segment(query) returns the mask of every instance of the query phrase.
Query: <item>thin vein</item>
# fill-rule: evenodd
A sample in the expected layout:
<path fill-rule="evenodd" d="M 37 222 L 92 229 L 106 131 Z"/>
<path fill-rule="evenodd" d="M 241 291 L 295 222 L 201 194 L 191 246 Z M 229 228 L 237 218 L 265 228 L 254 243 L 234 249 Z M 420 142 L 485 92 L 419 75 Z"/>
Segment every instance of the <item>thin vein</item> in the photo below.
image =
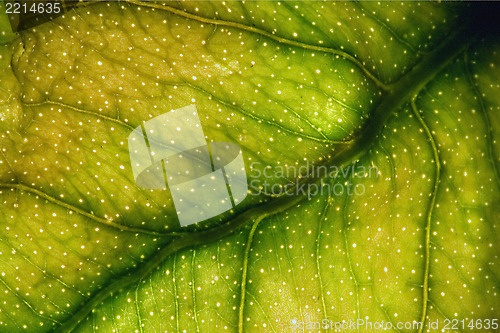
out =
<path fill-rule="evenodd" d="M 347 233 L 348 228 L 347 217 L 348 206 L 349 202 L 348 198 L 346 198 L 343 210 L 343 215 L 342 220 L 343 222 L 342 233 L 341 233 L 344 240 L 345 247 L 345 251 L 347 258 L 349 271 L 352 277 L 354 283 L 356 296 L 356 312 L 357 320 L 361 319 L 360 309 L 359 290 L 359 284 L 353 268 L 352 262 L 350 254 Z M 359 333 L 359 326 L 357 326 L 357 330 Z"/>
<path fill-rule="evenodd" d="M 165 233 L 160 233 L 153 231 L 146 230 L 138 228 L 131 227 L 119 224 L 114 222 L 110 219 L 103 218 L 90 213 L 70 204 L 55 198 L 39 190 L 22 184 L 17 183 L 0 183 L 0 188 L 4 188 L 12 190 L 16 189 L 22 191 L 34 194 L 52 203 L 86 217 L 100 224 L 118 229 L 122 231 L 128 231 L 137 233 L 141 234 L 156 235 L 165 235 Z"/>
<path fill-rule="evenodd" d="M 175 311 L 176 327 L 176 331 L 179 332 L 180 325 L 179 324 L 179 307 L 177 291 L 177 285 L 175 276 L 176 268 L 177 253 L 175 253 L 174 256 L 173 261 L 172 274 L 172 278 L 174 295 Z"/>
<path fill-rule="evenodd" d="M 422 312 L 420 321 L 423 325 L 419 328 L 418 333 L 422 333 L 424 328 L 427 315 L 427 311 L 429 299 L 429 284 L 430 262 L 430 242 L 432 219 L 432 215 L 436 200 L 439 185 L 441 164 L 436 142 L 429 128 L 418 111 L 415 103 L 416 95 L 411 100 L 411 109 L 423 128 L 428 138 L 432 148 L 435 165 L 435 173 L 433 190 L 431 194 L 431 199 L 429 203 L 427 216 L 425 238 L 425 259 L 423 289 Z"/>
<path fill-rule="evenodd" d="M 373 20 L 381 26 L 388 30 L 395 39 L 410 49 L 411 52 L 417 53 L 415 47 L 393 30 L 389 25 L 378 18 L 378 17 L 367 10 L 361 5 L 359 1 L 353 1 L 353 4 L 359 8 L 362 12 Z"/>
<path fill-rule="evenodd" d="M 195 265 L 196 249 L 193 249 L 192 262 L 191 261 L 192 277 L 192 284 L 191 286 L 193 298 L 193 314 L 196 327 L 196 332 L 200 332 L 199 325 L 197 317 L 196 296 L 196 288 L 195 283 L 196 279 L 195 269 Z"/>
<path fill-rule="evenodd" d="M 326 203 L 319 220 L 317 233 L 316 240 L 316 265 L 318 274 L 318 278 L 320 287 L 322 304 L 324 317 L 326 319 L 328 318 L 324 294 L 324 290 L 322 277 L 319 258 L 320 250 L 321 239 L 322 227 L 322 222 L 327 219 L 326 216 L 328 212 L 332 202 L 331 196 L 329 196 Z"/>
<path fill-rule="evenodd" d="M 46 316 L 42 314 L 38 311 L 25 299 L 4 281 L 4 279 L 0 278 L 0 282 L 5 286 L 6 290 L 7 290 L 16 297 L 26 306 L 32 311 L 34 315 L 40 318 L 48 320 L 54 323 L 58 324 L 60 323 L 56 320 L 48 316 Z"/>
<path fill-rule="evenodd" d="M 141 314 L 140 313 L 139 305 L 138 290 L 139 286 L 142 281 L 142 279 L 137 282 L 135 290 L 135 301 L 134 303 L 138 322 L 139 330 L 140 333 L 144 333 L 143 332 L 142 326 L 143 327 Z"/>
<path fill-rule="evenodd" d="M 487 128 L 486 130 L 488 153 L 492 166 L 494 172 L 497 185 L 500 187 L 500 179 L 499 172 L 497 168 L 495 156 L 492 145 L 493 140 L 492 136 L 493 136 L 491 123 L 485 106 L 484 101 L 480 93 L 477 83 L 471 74 L 470 68 L 468 60 L 468 55 L 467 50 L 464 54 L 465 69 L 469 81 L 479 102 L 482 114 Z"/>
<path fill-rule="evenodd" d="M 429 300 L 430 305 L 445 319 L 450 321 L 450 323 L 452 319 L 448 318 L 440 308 L 431 300 Z M 457 326 L 457 331 L 460 332 L 464 332 L 462 331 L 464 330 L 460 329 L 460 325 Z"/>
<path fill-rule="evenodd" d="M 246 293 L 253 299 L 254 305 L 256 305 L 260 311 L 262 315 L 267 321 L 269 328 L 272 332 L 276 332 L 273 322 L 273 321 L 269 316 L 269 311 L 267 311 L 264 309 L 259 301 L 259 300 L 254 294 L 247 290 Z"/>
<path fill-rule="evenodd" d="M 358 59 L 346 52 L 326 47 L 317 46 L 304 43 L 277 36 L 264 30 L 254 27 L 235 22 L 213 19 L 203 17 L 186 12 L 166 5 L 162 5 L 154 3 L 134 0 L 124 0 L 127 2 L 137 5 L 137 6 L 154 8 L 167 11 L 177 15 L 204 23 L 220 26 L 230 27 L 249 32 L 261 35 L 280 43 L 297 47 L 308 50 L 328 53 L 340 56 L 352 62 L 361 70 L 380 88 L 387 91 L 390 88 L 367 69 L 363 65 Z"/>
<path fill-rule="evenodd" d="M 52 105 L 61 107 L 69 109 L 75 111 L 79 113 L 85 114 L 101 118 L 108 121 L 113 122 L 132 130 L 135 128 L 125 122 L 118 119 L 101 114 L 83 109 L 72 106 L 61 102 L 47 100 L 42 102 L 36 103 L 29 103 L 23 102 L 23 105 L 31 107 L 35 106 L 39 106 Z"/>
<path fill-rule="evenodd" d="M 25 253 L 18 248 L 14 247 L 8 240 L 1 237 L 0 238 L 0 242 L 2 242 L 13 249 L 15 249 L 17 254 L 19 255 L 32 266 L 47 277 L 54 279 L 56 281 L 66 288 L 73 291 L 81 296 L 85 298 L 86 297 L 84 293 L 83 293 L 79 290 L 71 286 L 66 283 L 61 279 L 47 271 L 46 269 L 41 267 L 36 264 L 31 260 L 29 258 Z M 2 261 L 7 265 L 11 266 L 6 262 L 0 259 L 0 261 Z M 66 312 L 65 310 L 61 309 L 62 312 Z M 46 262 L 45 265 L 46 267 Z"/>
<path fill-rule="evenodd" d="M 315 125 L 309 120 L 303 117 L 296 111 L 290 107 L 280 102 L 276 102 L 289 111 L 300 120 L 304 122 L 319 134 L 323 139 L 295 131 L 276 122 L 256 115 L 243 109 L 242 107 L 233 105 L 228 101 L 226 101 L 214 95 L 202 87 L 194 84 L 186 79 L 182 74 L 175 70 L 175 67 L 166 59 L 161 58 L 156 54 L 143 50 L 143 51 L 152 56 L 168 63 L 171 69 L 182 81 L 182 83 L 170 82 L 160 80 L 153 76 L 130 66 L 108 56 L 96 49 L 91 49 L 96 53 L 108 61 L 117 63 L 121 66 L 133 72 L 143 76 L 153 81 L 157 81 L 163 84 L 178 86 L 187 86 L 207 96 L 217 102 L 250 118 L 277 128 L 284 131 L 300 137 L 323 143 L 329 143 L 333 144 L 340 143 L 345 143 L 345 141 L 333 140 L 329 138 Z M 131 130 L 134 128 L 123 121 L 108 116 L 67 105 L 63 103 L 50 101 L 50 103 L 66 107 L 78 112 L 96 116 L 116 123 L 125 126 Z M 334 98 L 330 97 L 341 105 L 349 109 L 358 111 Z M 84 43 L 83 40 L 74 37 L 85 46 L 91 48 L 91 45 Z M 43 104 L 37 103 L 24 104 L 29 105 L 38 106 Z M 152 39 L 159 47 L 163 46 L 153 38 Z M 140 49 L 131 39 L 129 43 Z M 142 27 L 138 20 L 138 26 Z M 266 96 L 270 96 L 261 91 Z M 112 94 L 116 97 L 116 93 Z"/>
<path fill-rule="evenodd" d="M 244 310 L 246 291 L 246 287 L 248 268 L 249 255 L 251 248 L 253 240 L 254 234 L 259 224 L 262 221 L 263 217 L 262 215 L 261 217 L 257 218 L 254 223 L 250 231 L 245 249 L 242 274 L 241 281 L 240 303 L 239 307 L 238 330 L 239 333 L 243 333 L 244 329 L 243 330 Z"/>

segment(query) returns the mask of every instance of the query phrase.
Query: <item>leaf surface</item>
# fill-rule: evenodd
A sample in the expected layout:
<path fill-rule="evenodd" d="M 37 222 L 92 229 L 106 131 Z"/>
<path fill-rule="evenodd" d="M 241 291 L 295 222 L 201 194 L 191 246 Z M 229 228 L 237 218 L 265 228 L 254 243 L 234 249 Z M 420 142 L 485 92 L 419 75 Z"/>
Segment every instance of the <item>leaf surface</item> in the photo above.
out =
<path fill-rule="evenodd" d="M 492 319 L 499 313 L 498 222 L 500 218 L 499 164 L 500 44 L 494 29 L 477 29 L 478 21 L 490 28 L 483 12 L 495 12 L 497 6 L 473 7 L 458 3 L 292 2 L 216 2 L 158 3 L 131 0 L 78 6 L 58 18 L 28 30 L 13 34 L 5 14 L 1 19 L 0 73 L 0 198 L 1 326 L 5 331 L 272 332 L 320 332 L 319 324 L 362 320 L 393 325 L 393 332 L 423 332 L 432 321 Z M 234 210 L 203 223 L 180 229 L 169 191 L 140 189 L 134 182 L 128 154 L 127 135 L 142 122 L 189 104 L 196 104 L 207 140 L 238 143 L 244 154 L 251 194 Z M 362 326 L 345 331 L 371 332 L 370 327 Z M 306 176 L 303 170 L 325 173 Z M 397 328 L 398 323 L 414 323 L 410 326 Z M 456 331 L 475 331 L 466 326 Z"/>

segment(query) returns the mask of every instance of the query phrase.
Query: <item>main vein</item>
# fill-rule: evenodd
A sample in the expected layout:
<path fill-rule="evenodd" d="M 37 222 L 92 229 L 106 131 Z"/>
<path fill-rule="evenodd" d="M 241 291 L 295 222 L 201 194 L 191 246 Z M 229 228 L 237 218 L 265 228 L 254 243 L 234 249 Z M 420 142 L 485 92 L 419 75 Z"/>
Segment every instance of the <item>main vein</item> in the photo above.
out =
<path fill-rule="evenodd" d="M 472 22 L 467 22 L 455 34 L 451 35 L 437 48 L 425 56 L 423 60 L 397 82 L 392 84 L 365 124 L 356 138 L 341 148 L 332 152 L 331 157 L 323 163 L 342 167 L 358 159 L 371 148 L 382 130 L 389 117 L 400 108 L 402 104 L 414 96 L 468 46 L 475 36 L 467 33 L 467 28 Z M 291 197 L 287 196 L 279 197 L 243 211 L 229 221 L 211 229 L 192 233 L 183 234 L 175 238 L 148 261 L 134 271 L 110 283 L 104 287 L 91 298 L 71 317 L 57 329 L 62 332 L 71 332 L 88 314 L 94 307 L 103 301 L 111 294 L 135 283 L 158 267 L 165 259 L 179 250 L 215 241 L 234 232 L 251 221 L 261 221 L 267 217 L 284 211 L 295 206 L 308 197 L 307 193 Z M 132 0 L 126 0 L 132 3 L 167 10 L 185 17 L 208 23 L 231 26 L 251 30 L 255 29 L 247 26 L 241 27 L 236 23 L 205 19 L 169 7 Z M 306 184 L 319 183 L 321 178 L 311 176 L 298 182 L 297 187 Z M 291 41 L 283 40 L 271 34 L 269 37 L 281 42 L 293 45 Z M 424 295 L 426 305 L 428 301 L 427 290 Z M 426 261 L 429 262 L 429 253 L 427 248 Z M 257 227 L 255 223 L 253 228 Z"/>

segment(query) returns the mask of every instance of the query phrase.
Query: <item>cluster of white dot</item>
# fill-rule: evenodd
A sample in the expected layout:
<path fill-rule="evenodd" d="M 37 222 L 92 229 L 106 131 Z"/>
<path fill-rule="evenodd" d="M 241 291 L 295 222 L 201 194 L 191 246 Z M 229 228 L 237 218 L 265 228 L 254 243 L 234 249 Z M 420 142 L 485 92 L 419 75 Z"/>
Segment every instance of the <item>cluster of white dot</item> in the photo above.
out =
<path fill-rule="evenodd" d="M 420 52 L 424 52 L 435 46 L 442 34 L 449 33 L 457 17 L 441 6 L 427 2 L 363 2 L 359 3 L 345 2 L 326 2 L 289 4 L 283 1 L 263 2 L 245 1 L 242 6 L 230 2 L 218 3 L 183 3 L 182 7 L 190 13 L 216 17 L 223 20 L 242 23 L 260 28 L 277 36 L 314 45 L 334 48 L 346 51 L 357 58 L 368 68 L 376 73 L 384 81 L 393 81 L 414 64 Z"/>
<path fill-rule="evenodd" d="M 0 164 L 2 186 L 1 197 L 0 281 L 4 287 L 0 301 L 0 327 L 34 330 L 59 323 L 106 282 L 150 256 L 160 246 L 154 237 L 118 231 L 120 224 L 111 227 L 101 226 L 109 220 L 144 228 L 167 229 L 173 212 L 168 198 L 136 188 L 127 170 L 126 136 L 132 127 L 169 109 L 193 103 L 213 112 L 203 120 L 215 141 L 233 140 L 255 154 L 251 158 L 287 165 L 322 159 L 333 143 L 358 129 L 378 95 L 360 69 L 345 59 L 310 49 L 291 46 L 249 31 L 192 21 L 154 9 L 111 3 L 85 9 L 24 34 L 23 46 L 14 57 L 14 70 L 21 83 L 24 114 L 20 130 L 2 130 Z M 433 215 L 431 239 L 425 239 L 427 207 L 435 175 L 435 161 L 426 134 L 408 108 L 394 119 L 364 163 L 374 162 L 381 170 L 376 179 L 361 179 L 368 191 L 358 198 L 319 197 L 260 225 L 251 244 L 243 232 L 206 247 L 177 254 L 156 273 L 92 311 L 86 324 L 106 331 L 124 323 L 141 331 L 154 327 L 162 331 L 234 330 L 239 318 L 245 327 L 278 328 L 294 318 L 303 322 L 325 319 L 365 318 L 368 312 L 372 321 L 412 319 L 422 308 L 422 279 L 429 278 L 429 306 L 449 317 L 486 316 L 495 312 L 497 256 L 492 256 L 497 233 L 491 206 L 498 201 L 498 173 L 492 173 L 498 153 L 489 115 L 498 111 L 498 85 L 478 83 L 481 78 L 469 61 L 463 60 L 419 94 L 418 104 L 436 141 L 443 169 Z M 187 10 L 211 12 L 218 17 L 269 30 L 269 23 L 288 18 L 288 24 L 272 25 L 272 34 L 289 40 L 341 49 L 353 54 L 381 78 L 390 82 L 415 61 L 416 51 L 428 48 L 437 23 L 446 23 L 442 10 L 433 8 L 427 32 L 402 24 L 424 4 L 387 5 L 373 4 L 317 4 L 317 8 L 278 2 L 237 5 L 187 4 Z M 423 260 L 426 247 L 432 248 L 430 276 L 423 277 Z M 249 270 L 244 285 L 241 280 L 241 264 Z M 246 262 L 244 256 L 246 246 L 251 248 Z M 243 292 L 246 296 L 244 304 L 238 303 Z"/>

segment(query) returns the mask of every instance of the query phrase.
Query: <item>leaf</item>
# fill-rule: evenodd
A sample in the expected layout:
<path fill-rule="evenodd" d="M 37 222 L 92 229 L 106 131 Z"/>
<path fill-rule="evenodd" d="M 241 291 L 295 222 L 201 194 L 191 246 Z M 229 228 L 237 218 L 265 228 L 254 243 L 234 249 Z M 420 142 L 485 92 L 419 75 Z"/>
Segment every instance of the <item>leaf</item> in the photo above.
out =
<path fill-rule="evenodd" d="M 485 330 L 496 330 L 492 321 L 499 312 L 498 223 L 500 217 L 499 164 L 499 45 L 495 4 L 476 6 L 459 3 L 293 2 L 214 2 L 158 3 L 131 0 L 78 5 L 56 19 L 14 34 L 4 14 L 1 19 L 0 79 L 0 197 L 0 275 L 1 289 L 0 325 L 4 331 L 85 331 L 247 332 L 333 331 L 340 322 L 364 322 L 358 327 L 347 326 L 346 331 L 373 332 L 367 322 L 394 326 L 389 331 L 408 332 L 432 331 L 437 320 L 441 330 L 448 319 L 464 320 L 455 331 L 476 331 L 479 321 Z M 138 188 L 131 172 L 126 137 L 142 122 L 189 104 L 196 104 L 207 140 L 237 143 L 243 151 L 251 190 L 246 200 L 234 210 L 188 228 L 180 228 L 169 191 Z"/>

